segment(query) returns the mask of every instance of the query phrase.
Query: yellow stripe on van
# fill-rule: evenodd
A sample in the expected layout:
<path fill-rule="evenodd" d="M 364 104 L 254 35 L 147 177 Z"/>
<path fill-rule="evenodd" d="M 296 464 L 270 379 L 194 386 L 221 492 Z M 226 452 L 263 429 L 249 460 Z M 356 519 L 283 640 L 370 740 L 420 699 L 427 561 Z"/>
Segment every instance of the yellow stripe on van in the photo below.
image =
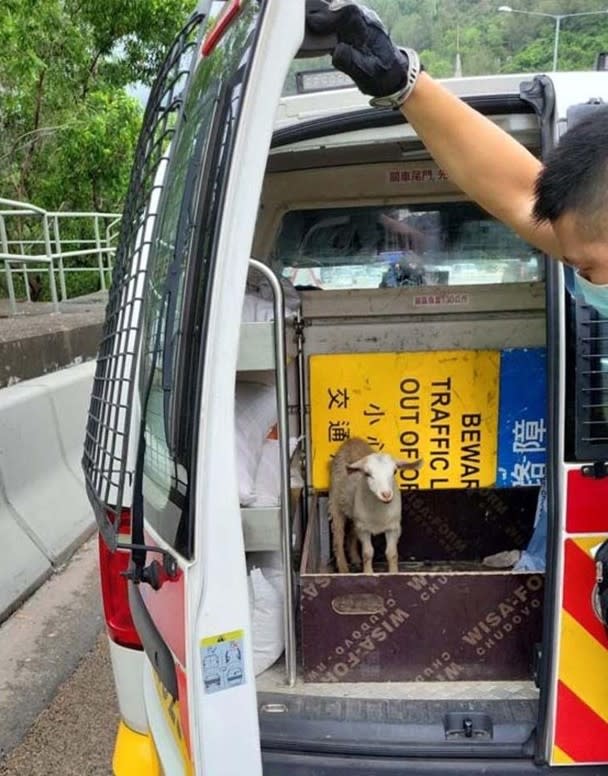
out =
<path fill-rule="evenodd" d="M 194 770 L 189 754 L 184 734 L 181 725 L 181 718 L 178 700 L 172 698 L 163 685 L 155 671 L 153 669 L 152 673 L 160 705 L 163 711 L 163 715 L 176 745 L 182 760 L 184 776 L 193 776 Z"/>
<path fill-rule="evenodd" d="M 573 759 L 557 746 L 554 745 L 552 755 L 551 764 L 557 765 L 561 765 L 572 764 L 575 762 Z"/>
<path fill-rule="evenodd" d="M 605 675 L 608 656 L 606 649 L 592 636 L 567 612 L 562 610 L 562 633 L 559 678 L 566 686 L 599 716 L 605 721 L 608 721 L 608 682 L 601 680 Z"/>

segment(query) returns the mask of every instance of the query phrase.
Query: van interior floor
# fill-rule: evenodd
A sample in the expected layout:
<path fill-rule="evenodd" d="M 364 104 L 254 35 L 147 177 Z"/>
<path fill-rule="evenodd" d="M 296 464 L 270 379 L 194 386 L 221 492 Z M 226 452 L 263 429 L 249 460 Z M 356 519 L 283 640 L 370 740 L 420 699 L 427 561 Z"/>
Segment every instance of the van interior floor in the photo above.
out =
<path fill-rule="evenodd" d="M 280 663 L 257 678 L 259 719 L 262 749 L 266 751 L 295 748 L 301 751 L 354 755 L 364 751 L 366 756 L 441 757 L 461 756 L 466 749 L 468 756 L 495 756 L 515 758 L 533 757 L 538 716 L 538 691 L 532 682 L 452 682 L 304 683 L 300 679 L 292 689 L 285 684 L 283 667 Z"/>
<path fill-rule="evenodd" d="M 314 683 L 304 682 L 299 676 L 292 688 L 285 683 L 284 661 L 280 660 L 256 678 L 258 693 L 277 693 L 289 695 L 312 696 L 327 698 L 349 698 L 387 700 L 468 700 L 491 701 L 514 700 L 537 701 L 539 694 L 539 690 L 532 681 L 462 681 L 394 682 Z"/>

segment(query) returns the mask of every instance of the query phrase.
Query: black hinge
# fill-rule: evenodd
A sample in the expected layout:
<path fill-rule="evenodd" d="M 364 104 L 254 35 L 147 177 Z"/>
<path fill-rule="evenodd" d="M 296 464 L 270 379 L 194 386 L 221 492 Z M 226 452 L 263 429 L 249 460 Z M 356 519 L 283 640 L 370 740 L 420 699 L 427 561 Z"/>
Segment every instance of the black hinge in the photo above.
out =
<path fill-rule="evenodd" d="M 580 468 L 583 476 L 595 479 L 602 479 L 608 476 L 608 461 L 596 461 L 591 464 L 585 465 Z"/>
<path fill-rule="evenodd" d="M 310 326 L 310 323 L 305 319 L 299 315 L 293 320 L 293 327 L 294 333 L 296 338 L 304 339 L 304 331 L 307 326 Z"/>

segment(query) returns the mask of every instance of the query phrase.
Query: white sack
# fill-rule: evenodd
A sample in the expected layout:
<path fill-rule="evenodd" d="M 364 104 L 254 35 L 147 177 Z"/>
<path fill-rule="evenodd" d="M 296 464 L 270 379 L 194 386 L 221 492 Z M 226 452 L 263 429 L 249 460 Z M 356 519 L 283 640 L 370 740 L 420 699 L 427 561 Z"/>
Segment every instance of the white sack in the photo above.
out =
<path fill-rule="evenodd" d="M 253 568 L 249 575 L 248 581 L 252 628 L 253 655 L 254 675 L 258 675 L 273 665 L 283 652 L 284 648 L 284 628 L 282 578 L 282 572 L 278 570 L 269 568 Z"/>

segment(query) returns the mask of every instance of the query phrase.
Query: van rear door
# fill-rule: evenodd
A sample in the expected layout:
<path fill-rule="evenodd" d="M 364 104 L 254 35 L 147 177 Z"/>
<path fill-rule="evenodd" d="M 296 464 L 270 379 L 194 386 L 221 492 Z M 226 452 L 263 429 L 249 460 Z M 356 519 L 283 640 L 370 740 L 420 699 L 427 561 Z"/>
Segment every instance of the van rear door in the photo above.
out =
<path fill-rule="evenodd" d="M 159 547 L 164 554 L 148 553 L 145 569 L 158 561 L 161 580 L 131 586 L 131 609 L 142 619 L 142 640 L 148 656 L 144 676 L 146 705 L 152 733 L 166 773 L 178 774 L 178 754 L 186 774 L 261 773 L 257 710 L 251 648 L 246 571 L 234 454 L 234 385 L 242 304 L 259 198 L 276 108 L 286 73 L 304 32 L 304 3 L 230 1 L 208 25 L 201 46 L 202 57 L 194 70 L 185 97 L 182 126 L 177 128 L 167 174 L 168 182 L 160 209 L 156 238 L 157 253 L 149 272 L 141 383 L 143 452 L 140 481 L 146 544 Z"/>
<path fill-rule="evenodd" d="M 131 613 L 144 649 L 144 696 L 148 721 L 163 774 L 260 775 L 261 765 L 246 572 L 235 463 L 234 388 L 242 304 L 260 193 L 276 108 L 288 69 L 304 34 L 304 0 L 231 0 L 216 2 L 200 2 L 201 12 L 180 36 L 150 95 L 128 198 L 91 407 L 85 459 L 88 486 L 103 536 L 113 549 L 132 496 L 132 539 L 127 545 L 131 554 L 128 588 Z M 136 459 L 132 478 L 127 466 L 129 450 Z M 194 36 L 195 56 L 186 57 Z"/>

